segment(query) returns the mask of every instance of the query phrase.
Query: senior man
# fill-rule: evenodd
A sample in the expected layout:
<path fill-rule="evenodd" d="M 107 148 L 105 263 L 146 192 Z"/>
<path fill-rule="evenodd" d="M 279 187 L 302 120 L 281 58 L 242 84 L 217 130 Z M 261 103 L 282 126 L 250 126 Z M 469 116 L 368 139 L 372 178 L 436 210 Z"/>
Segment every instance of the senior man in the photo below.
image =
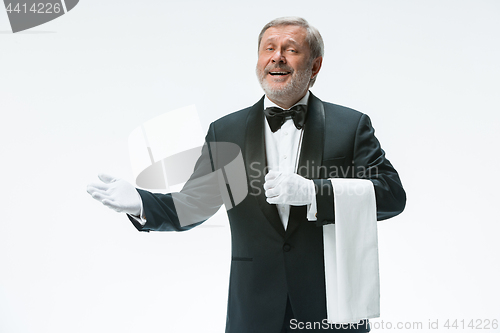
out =
<path fill-rule="evenodd" d="M 232 238 L 232 254 L 226 326 L 226 333 L 272 333 L 301 331 L 314 332 L 340 331 L 351 332 L 366 332 L 370 330 L 367 319 L 357 325 L 339 326 L 311 325 L 311 323 L 324 323 L 327 316 L 323 236 L 323 224 L 335 223 L 334 196 L 330 178 L 341 177 L 368 179 L 373 183 L 378 220 L 390 218 L 403 211 L 406 197 L 397 172 L 386 158 L 367 115 L 345 107 L 321 101 L 309 91 L 321 68 L 324 49 L 321 34 L 304 19 L 295 17 L 286 17 L 273 20 L 262 29 L 259 38 L 256 73 L 265 95 L 254 105 L 221 118 L 210 125 L 206 138 L 207 143 L 228 142 L 240 147 L 244 162 L 249 195 L 228 211 Z M 205 190 L 204 182 L 195 182 L 183 190 L 177 200 L 202 213 L 188 223 L 181 221 L 176 211 L 175 194 L 155 194 L 135 188 L 124 181 L 101 175 L 102 183 L 89 185 L 88 192 L 96 199 L 115 210 L 128 213 L 131 220 L 140 231 L 180 231 L 192 228 L 215 212 L 226 200 L 223 194 L 198 195 Z M 214 170 L 214 153 L 206 147 L 197 163 L 192 178 L 207 174 L 206 169 Z M 337 170 L 334 175 L 329 170 Z"/>

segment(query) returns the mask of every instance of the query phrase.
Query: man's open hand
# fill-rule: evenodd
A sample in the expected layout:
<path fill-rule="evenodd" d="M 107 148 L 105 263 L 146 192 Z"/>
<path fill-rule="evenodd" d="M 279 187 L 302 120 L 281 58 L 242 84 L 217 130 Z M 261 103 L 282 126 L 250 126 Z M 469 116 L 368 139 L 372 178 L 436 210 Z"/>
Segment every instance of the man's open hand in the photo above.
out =
<path fill-rule="evenodd" d="M 315 194 L 314 182 L 294 173 L 283 173 L 276 171 L 270 171 L 265 177 L 264 189 L 268 204 L 285 204 L 297 206 L 311 204 Z"/>
<path fill-rule="evenodd" d="M 106 206 L 118 212 L 123 212 L 131 215 L 138 216 L 141 212 L 142 202 L 139 194 L 133 185 L 123 180 L 115 178 L 106 174 L 99 174 L 98 176 L 102 183 L 92 183 L 87 186 L 87 192 L 95 199 L 99 201 Z"/>

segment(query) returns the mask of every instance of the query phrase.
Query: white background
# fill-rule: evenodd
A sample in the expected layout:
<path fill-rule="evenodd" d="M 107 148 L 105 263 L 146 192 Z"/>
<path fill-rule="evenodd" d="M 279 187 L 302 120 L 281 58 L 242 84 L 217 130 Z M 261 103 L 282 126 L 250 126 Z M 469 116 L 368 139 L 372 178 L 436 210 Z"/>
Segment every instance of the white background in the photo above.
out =
<path fill-rule="evenodd" d="M 408 196 L 407 208 L 401 216 L 379 223 L 382 318 L 372 322 L 422 322 L 425 332 L 429 321 L 439 320 L 440 331 L 446 319 L 500 319 L 498 216 L 500 113 L 500 1 L 293 1 L 283 2 L 82 0 L 73 10 L 58 19 L 22 33 L 12 34 L 6 12 L 0 9 L 0 186 L 0 329 L 1 333 L 134 332 L 224 332 L 230 257 L 230 234 L 225 215 L 219 214 L 204 226 L 185 233 L 138 233 L 125 216 L 105 208 L 86 193 L 86 186 L 102 170 L 133 182 L 127 144 L 129 132 L 144 122 L 167 111 L 192 104 L 197 106 L 204 129 L 216 118 L 255 103 L 262 94 L 254 73 L 257 56 L 257 36 L 262 26 L 273 18 L 288 15 L 303 16 L 321 31 L 326 45 L 325 59 L 313 93 L 322 99 L 357 109 L 371 116 L 376 133 L 389 158 L 399 172 Z M 449 331 L 476 332 L 468 328 Z"/>

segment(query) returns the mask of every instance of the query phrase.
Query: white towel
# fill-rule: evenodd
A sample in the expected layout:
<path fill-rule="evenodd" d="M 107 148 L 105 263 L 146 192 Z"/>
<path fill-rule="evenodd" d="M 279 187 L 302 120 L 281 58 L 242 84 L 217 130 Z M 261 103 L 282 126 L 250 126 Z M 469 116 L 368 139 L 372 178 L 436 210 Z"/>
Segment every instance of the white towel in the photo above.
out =
<path fill-rule="evenodd" d="M 363 319 L 380 317 L 380 294 L 376 210 L 375 194 L 372 181 L 367 180 L 355 179 L 331 178 L 334 191 L 335 224 L 331 224 L 323 226 L 326 294 L 328 321 L 332 323 L 357 323 Z"/>

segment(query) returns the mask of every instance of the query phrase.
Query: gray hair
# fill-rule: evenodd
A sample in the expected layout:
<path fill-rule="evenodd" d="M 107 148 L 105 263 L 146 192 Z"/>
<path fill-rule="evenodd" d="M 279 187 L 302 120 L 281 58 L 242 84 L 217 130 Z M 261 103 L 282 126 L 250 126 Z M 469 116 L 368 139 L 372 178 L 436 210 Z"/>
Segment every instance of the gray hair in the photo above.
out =
<path fill-rule="evenodd" d="M 260 49 L 261 40 L 266 30 L 272 27 L 287 26 L 289 25 L 302 27 L 306 29 L 306 40 L 308 43 L 310 50 L 310 56 L 309 63 L 312 64 L 312 61 L 318 57 L 324 57 L 324 45 L 322 37 L 318 30 L 314 27 L 309 24 L 305 19 L 298 17 L 282 17 L 273 20 L 266 24 L 261 31 L 258 38 L 258 49 Z M 316 75 L 310 82 L 310 86 L 312 87 L 316 79 Z"/>

